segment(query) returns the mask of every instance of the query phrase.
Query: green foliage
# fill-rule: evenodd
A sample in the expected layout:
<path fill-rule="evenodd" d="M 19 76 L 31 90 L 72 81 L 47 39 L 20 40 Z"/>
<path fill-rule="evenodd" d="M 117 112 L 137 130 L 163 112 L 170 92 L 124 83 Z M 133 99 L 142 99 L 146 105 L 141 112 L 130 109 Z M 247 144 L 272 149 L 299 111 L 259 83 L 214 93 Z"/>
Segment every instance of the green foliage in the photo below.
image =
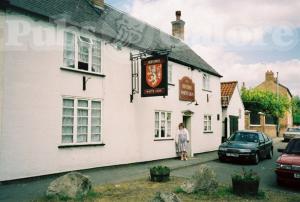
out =
<path fill-rule="evenodd" d="M 300 125 L 300 98 L 299 96 L 295 96 L 294 98 L 293 96 L 292 102 L 293 116 L 293 120 L 294 124 L 299 125 Z"/>
<path fill-rule="evenodd" d="M 176 187 L 174 191 L 174 193 L 178 194 L 179 193 L 185 193 L 183 189 L 179 186 L 180 187 Z"/>
<path fill-rule="evenodd" d="M 254 110 L 258 112 L 263 112 L 267 114 L 273 115 L 273 116 L 282 118 L 287 111 L 291 108 L 292 104 L 293 103 L 289 101 L 287 97 L 279 95 L 278 96 L 274 93 L 269 91 L 265 91 L 253 89 L 247 89 L 243 88 L 241 92 L 242 99 L 247 109 L 247 106 L 256 106 L 251 110 Z"/>
<path fill-rule="evenodd" d="M 150 168 L 150 173 L 154 175 L 168 175 L 170 172 L 170 168 L 166 166 L 157 166 Z"/>
<path fill-rule="evenodd" d="M 260 179 L 260 178 L 256 172 L 254 172 L 251 168 L 248 172 L 243 166 L 242 171 L 243 172 L 236 173 L 232 175 L 232 179 L 238 181 L 248 181 L 246 182 L 253 181 L 259 181 Z"/>

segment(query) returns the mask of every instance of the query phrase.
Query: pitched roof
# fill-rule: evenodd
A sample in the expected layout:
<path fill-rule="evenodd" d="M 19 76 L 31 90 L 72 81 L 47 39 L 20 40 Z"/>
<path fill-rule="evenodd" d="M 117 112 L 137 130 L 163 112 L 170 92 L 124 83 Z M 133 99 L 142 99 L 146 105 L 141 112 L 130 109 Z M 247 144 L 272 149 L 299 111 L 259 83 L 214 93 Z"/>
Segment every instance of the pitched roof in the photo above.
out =
<path fill-rule="evenodd" d="M 221 103 L 223 107 L 224 107 L 228 106 L 232 96 L 236 87 L 238 82 L 236 81 L 231 81 L 227 82 L 221 82 Z"/>
<path fill-rule="evenodd" d="M 169 56 L 169 60 L 175 62 L 188 66 L 194 69 L 198 69 L 216 76 L 221 77 L 221 75 L 198 55 L 187 45 L 181 40 L 169 35 L 154 27 L 112 7 L 106 4 L 103 12 L 100 12 L 91 5 L 88 0 L 59 0 L 55 1 L 35 0 L 6 0 L 10 8 L 15 8 L 45 17 L 51 21 L 52 20 L 64 19 L 69 24 L 83 28 L 92 28 L 92 31 L 99 35 L 110 42 L 119 44 L 140 50 L 163 50 L 172 48 Z"/>

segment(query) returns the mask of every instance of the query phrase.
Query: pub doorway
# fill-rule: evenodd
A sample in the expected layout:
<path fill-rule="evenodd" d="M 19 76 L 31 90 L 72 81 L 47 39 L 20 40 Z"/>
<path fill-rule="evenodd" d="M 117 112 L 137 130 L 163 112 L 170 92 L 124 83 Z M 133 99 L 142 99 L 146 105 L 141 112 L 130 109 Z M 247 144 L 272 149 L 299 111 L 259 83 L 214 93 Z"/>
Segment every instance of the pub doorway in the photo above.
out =
<path fill-rule="evenodd" d="M 192 118 L 192 113 L 186 113 L 188 112 L 184 113 L 183 114 L 183 123 L 186 129 L 188 130 L 189 134 L 189 138 L 188 149 L 187 153 L 189 157 L 193 157 L 192 146 L 192 129 L 191 131 L 192 125 L 191 126 L 192 122 L 191 120 Z"/>

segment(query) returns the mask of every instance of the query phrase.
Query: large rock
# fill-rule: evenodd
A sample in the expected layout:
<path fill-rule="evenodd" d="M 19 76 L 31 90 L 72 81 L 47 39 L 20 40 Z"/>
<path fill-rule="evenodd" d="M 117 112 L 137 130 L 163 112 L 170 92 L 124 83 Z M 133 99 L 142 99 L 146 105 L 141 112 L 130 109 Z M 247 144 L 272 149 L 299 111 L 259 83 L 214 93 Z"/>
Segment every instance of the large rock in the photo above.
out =
<path fill-rule="evenodd" d="M 190 181 L 187 181 L 183 184 L 181 185 L 181 189 L 186 193 L 190 194 L 195 192 L 196 190 L 196 185 L 194 181 L 188 180 Z"/>
<path fill-rule="evenodd" d="M 157 192 L 155 198 L 150 202 L 181 202 L 181 201 L 177 196 L 177 195 L 173 193 Z"/>
<path fill-rule="evenodd" d="M 58 178 L 52 182 L 50 184 L 47 190 L 46 195 L 49 197 L 70 198 L 74 199 L 77 198 L 85 196 L 90 191 L 91 187 L 91 182 L 89 178 L 88 177 L 77 172 L 72 172 Z"/>

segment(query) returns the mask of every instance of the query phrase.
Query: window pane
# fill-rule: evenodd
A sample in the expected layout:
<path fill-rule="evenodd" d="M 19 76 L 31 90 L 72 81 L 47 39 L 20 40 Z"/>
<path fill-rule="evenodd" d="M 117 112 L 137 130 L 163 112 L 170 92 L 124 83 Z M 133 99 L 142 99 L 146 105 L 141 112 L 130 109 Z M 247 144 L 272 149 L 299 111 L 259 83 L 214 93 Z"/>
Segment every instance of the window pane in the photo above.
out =
<path fill-rule="evenodd" d="M 91 120 L 92 126 L 102 125 L 101 124 L 101 120 L 102 119 L 93 117 Z"/>
<path fill-rule="evenodd" d="M 95 72 L 101 72 L 101 45 L 100 41 L 94 40 L 93 41 L 93 46 L 92 53 L 93 51 L 92 64 L 92 71 Z"/>
<path fill-rule="evenodd" d="M 92 112 L 92 116 L 94 117 L 97 116 L 95 117 L 100 117 L 101 115 L 101 110 L 94 110 L 93 108 Z"/>
<path fill-rule="evenodd" d="M 155 129 L 158 129 L 159 127 L 159 121 L 155 121 Z"/>
<path fill-rule="evenodd" d="M 98 126 L 93 126 L 91 130 L 91 133 L 94 134 L 99 134 L 100 132 L 100 127 Z"/>
<path fill-rule="evenodd" d="M 88 107 L 88 101 L 86 100 L 78 100 L 78 107 Z"/>
<path fill-rule="evenodd" d="M 63 116 L 73 116 L 74 114 L 74 110 L 73 109 L 65 108 L 63 110 Z"/>
<path fill-rule="evenodd" d="M 101 102 L 99 101 L 92 101 L 92 108 L 97 109 L 101 109 Z"/>
<path fill-rule="evenodd" d="M 78 118 L 78 126 L 84 126 L 88 125 L 88 118 Z"/>
<path fill-rule="evenodd" d="M 77 116 L 79 117 L 84 116 L 88 116 L 88 110 L 86 109 L 78 109 Z"/>
<path fill-rule="evenodd" d="M 159 119 L 159 112 L 155 112 L 155 120 L 158 121 Z"/>
<path fill-rule="evenodd" d="M 163 112 L 161 112 L 161 119 L 164 120 L 165 120 L 165 113 Z"/>
<path fill-rule="evenodd" d="M 77 141 L 78 143 L 87 142 L 87 135 L 78 135 L 77 137 Z"/>
<path fill-rule="evenodd" d="M 88 127 L 86 126 L 78 126 L 77 129 L 77 133 L 80 134 L 87 134 L 88 132 Z"/>
<path fill-rule="evenodd" d="M 63 126 L 62 129 L 62 133 L 65 134 L 70 134 L 68 135 L 73 134 L 73 126 Z"/>
<path fill-rule="evenodd" d="M 167 137 L 171 137 L 171 130 L 169 128 L 167 131 Z"/>
<path fill-rule="evenodd" d="M 63 117 L 63 125 L 66 126 L 72 126 L 73 124 L 73 118 L 65 117 Z"/>
<path fill-rule="evenodd" d="M 158 138 L 159 136 L 159 129 L 155 129 L 155 137 Z"/>
<path fill-rule="evenodd" d="M 65 32 L 64 39 L 64 66 L 74 68 L 75 66 L 75 39 L 74 34 L 67 32 Z"/>
<path fill-rule="evenodd" d="M 63 99 L 63 106 L 66 107 L 74 107 L 74 100 L 68 99 Z"/>
<path fill-rule="evenodd" d="M 63 135 L 62 138 L 62 143 L 73 143 L 73 136 L 67 135 Z"/>
<path fill-rule="evenodd" d="M 100 134 L 92 134 L 91 139 L 92 142 L 100 142 Z"/>

